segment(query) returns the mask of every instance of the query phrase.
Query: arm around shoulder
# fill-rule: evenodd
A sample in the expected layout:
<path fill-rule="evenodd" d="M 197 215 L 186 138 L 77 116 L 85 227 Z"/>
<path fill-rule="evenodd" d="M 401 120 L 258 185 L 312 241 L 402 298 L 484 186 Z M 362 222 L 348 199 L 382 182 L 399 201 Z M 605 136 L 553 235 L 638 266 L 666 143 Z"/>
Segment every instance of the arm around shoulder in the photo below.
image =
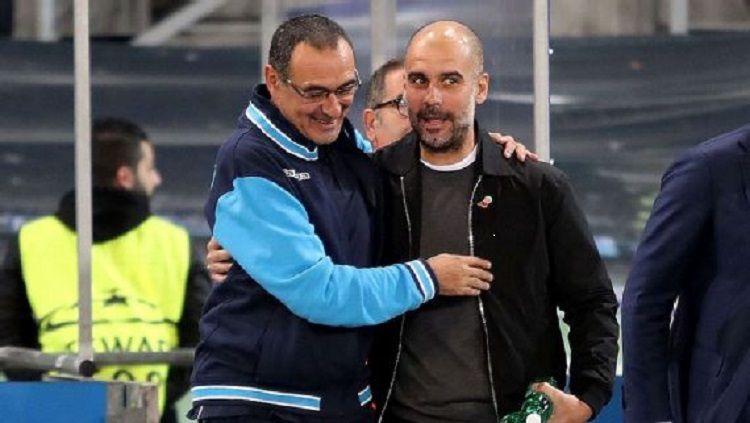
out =
<path fill-rule="evenodd" d="M 302 203 L 279 184 L 262 177 L 236 178 L 233 189 L 220 197 L 216 204 L 216 220 L 213 234 L 249 275 L 271 294 L 280 300 L 294 313 L 312 322 L 336 326 L 357 326 L 377 324 L 417 307 L 437 294 L 437 281 L 427 262 L 420 260 L 384 267 L 362 269 L 333 263 L 317 234 Z"/>

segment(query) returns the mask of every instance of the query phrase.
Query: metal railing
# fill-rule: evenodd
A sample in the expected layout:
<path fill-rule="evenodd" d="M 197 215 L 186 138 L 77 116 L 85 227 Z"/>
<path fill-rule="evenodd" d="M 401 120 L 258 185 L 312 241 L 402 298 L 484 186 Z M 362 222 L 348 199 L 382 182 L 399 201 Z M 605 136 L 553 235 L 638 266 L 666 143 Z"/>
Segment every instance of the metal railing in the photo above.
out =
<path fill-rule="evenodd" d="M 47 353 L 32 349 L 15 347 L 0 347 L 0 370 L 9 369 L 17 369 L 41 371 L 53 371 L 69 375 L 78 375 L 86 377 L 91 377 L 99 367 L 113 365 L 152 364 L 167 364 L 171 366 L 188 367 L 192 365 L 194 353 L 194 349 L 187 348 L 174 350 L 167 352 L 119 352 L 95 353 L 93 360 L 83 359 L 78 355 L 73 353 Z"/>

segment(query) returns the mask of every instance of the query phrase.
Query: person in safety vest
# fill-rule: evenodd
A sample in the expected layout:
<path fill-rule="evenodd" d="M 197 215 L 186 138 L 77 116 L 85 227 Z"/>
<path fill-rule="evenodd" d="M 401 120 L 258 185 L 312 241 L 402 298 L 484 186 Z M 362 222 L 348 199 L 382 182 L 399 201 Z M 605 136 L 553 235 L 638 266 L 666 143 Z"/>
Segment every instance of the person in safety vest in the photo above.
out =
<path fill-rule="evenodd" d="M 154 147 L 143 130 L 133 123 L 122 119 L 108 118 L 94 121 L 92 132 L 93 223 L 92 278 L 93 339 L 95 352 L 164 352 L 180 347 L 192 347 L 197 343 L 200 312 L 211 285 L 200 257 L 193 253 L 188 231 L 150 213 L 149 199 L 162 180 L 155 164 Z M 0 345 L 36 348 L 52 353 L 75 352 L 78 345 L 77 245 L 75 229 L 75 191 L 63 195 L 56 213 L 25 223 L 11 242 L 0 273 Z M 166 365 L 116 365 L 99 368 L 94 378 L 154 382 L 158 387 L 162 421 L 175 421 L 174 402 L 188 389 L 189 369 L 171 368 Z M 8 370 L 5 375 L 11 380 L 34 380 L 40 378 L 40 373 Z"/>

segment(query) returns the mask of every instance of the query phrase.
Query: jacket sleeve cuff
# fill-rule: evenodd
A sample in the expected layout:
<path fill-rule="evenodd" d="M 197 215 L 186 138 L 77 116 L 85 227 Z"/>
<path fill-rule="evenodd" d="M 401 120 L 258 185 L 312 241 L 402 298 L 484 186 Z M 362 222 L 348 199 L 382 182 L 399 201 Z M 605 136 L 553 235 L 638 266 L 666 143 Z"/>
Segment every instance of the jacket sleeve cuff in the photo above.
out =
<path fill-rule="evenodd" d="M 577 398 L 587 404 L 592 410 L 592 414 L 589 421 L 593 421 L 597 417 L 601 410 L 606 404 L 609 396 L 606 393 L 595 390 L 587 390 L 587 391 L 580 393 L 575 394 Z"/>
<path fill-rule="evenodd" d="M 422 296 L 422 303 L 428 302 L 437 296 L 439 288 L 436 275 L 425 259 L 418 259 L 405 263 L 418 290 Z"/>

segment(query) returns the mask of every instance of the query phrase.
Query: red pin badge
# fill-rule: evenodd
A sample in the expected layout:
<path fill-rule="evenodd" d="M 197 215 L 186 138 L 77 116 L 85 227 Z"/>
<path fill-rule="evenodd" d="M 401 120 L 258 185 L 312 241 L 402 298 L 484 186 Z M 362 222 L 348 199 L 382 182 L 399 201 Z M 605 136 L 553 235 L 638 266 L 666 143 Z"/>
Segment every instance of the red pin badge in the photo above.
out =
<path fill-rule="evenodd" d="M 493 198 L 491 196 L 487 195 L 488 196 L 484 196 L 481 201 L 477 203 L 477 206 L 483 208 L 488 208 L 491 203 L 493 202 Z"/>

